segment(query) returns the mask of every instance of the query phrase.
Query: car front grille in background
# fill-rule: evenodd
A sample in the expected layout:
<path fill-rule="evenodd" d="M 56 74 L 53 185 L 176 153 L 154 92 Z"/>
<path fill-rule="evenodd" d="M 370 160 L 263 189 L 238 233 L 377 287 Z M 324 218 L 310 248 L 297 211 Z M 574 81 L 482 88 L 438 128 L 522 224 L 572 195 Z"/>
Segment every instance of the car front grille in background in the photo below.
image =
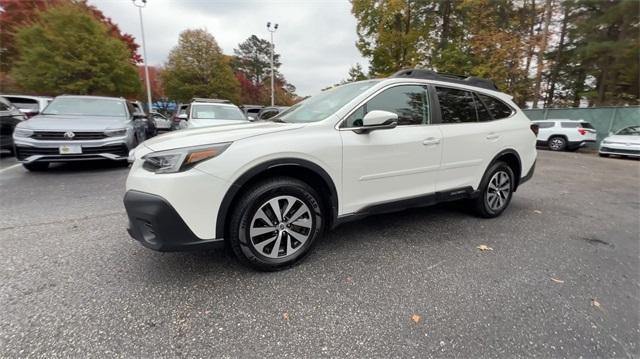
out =
<path fill-rule="evenodd" d="M 52 148 L 40 148 L 16 146 L 16 156 L 18 160 L 23 160 L 34 155 L 39 155 L 56 156 L 56 159 L 73 158 L 80 158 L 88 156 L 86 155 L 112 154 L 121 157 L 128 157 L 128 150 L 126 145 L 107 145 L 109 146 L 93 147 L 82 147 L 82 154 L 72 155 L 60 155 L 58 147 Z"/>
<path fill-rule="evenodd" d="M 39 140 L 96 140 L 103 139 L 107 137 L 103 132 L 80 132 L 70 131 L 35 131 L 31 138 Z M 74 133 L 71 138 L 65 137 L 65 133 L 70 132 Z"/>
<path fill-rule="evenodd" d="M 617 149 L 606 147 L 601 147 L 601 151 L 608 152 L 616 153 L 627 154 L 640 155 L 640 150 L 624 149 Z"/>

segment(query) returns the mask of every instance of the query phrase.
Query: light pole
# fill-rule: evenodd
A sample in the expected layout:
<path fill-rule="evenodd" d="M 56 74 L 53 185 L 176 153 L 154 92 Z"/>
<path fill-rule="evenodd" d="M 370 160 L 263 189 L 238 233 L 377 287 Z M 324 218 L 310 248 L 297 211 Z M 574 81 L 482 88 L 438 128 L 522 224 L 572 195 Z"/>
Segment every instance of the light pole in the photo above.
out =
<path fill-rule="evenodd" d="M 146 47 L 144 31 L 142 15 L 142 8 L 146 6 L 147 0 L 132 0 L 133 4 L 138 7 L 140 23 L 141 31 L 142 44 L 144 60 L 145 81 L 146 85 L 147 96 L 148 104 L 148 111 L 151 112 L 152 108 L 152 104 L 150 82 L 149 78 L 148 65 L 148 60 L 146 52 Z"/>
<path fill-rule="evenodd" d="M 278 29 L 278 24 L 274 24 L 273 28 L 271 25 L 271 22 L 267 22 L 267 28 L 270 33 L 271 37 L 271 105 L 273 108 L 274 104 L 274 49 L 273 36 L 274 32 Z"/>

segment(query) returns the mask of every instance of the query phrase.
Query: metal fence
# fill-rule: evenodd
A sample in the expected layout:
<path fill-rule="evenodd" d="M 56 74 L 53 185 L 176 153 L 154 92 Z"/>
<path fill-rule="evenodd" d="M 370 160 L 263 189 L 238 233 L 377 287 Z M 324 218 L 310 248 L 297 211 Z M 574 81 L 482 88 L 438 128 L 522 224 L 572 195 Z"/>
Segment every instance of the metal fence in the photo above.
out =
<path fill-rule="evenodd" d="M 640 106 L 629 106 L 625 107 L 601 107 L 579 108 L 556 108 L 534 109 L 524 109 L 523 112 L 533 121 L 537 120 L 558 119 L 584 120 L 590 122 L 597 131 L 597 145 L 603 139 L 608 136 L 610 132 L 614 132 L 622 128 L 634 125 L 640 125 Z"/>

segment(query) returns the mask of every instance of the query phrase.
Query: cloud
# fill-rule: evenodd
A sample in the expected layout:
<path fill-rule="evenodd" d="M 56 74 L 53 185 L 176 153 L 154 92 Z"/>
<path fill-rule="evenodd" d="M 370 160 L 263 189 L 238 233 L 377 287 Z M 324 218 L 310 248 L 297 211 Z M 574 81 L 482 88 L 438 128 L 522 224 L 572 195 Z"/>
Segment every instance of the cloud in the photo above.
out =
<path fill-rule="evenodd" d="M 237 45 L 253 34 L 269 40 L 266 22 L 279 23 L 279 28 L 274 35 L 275 50 L 281 54 L 281 71 L 290 83 L 296 86 L 298 95 L 309 95 L 317 93 L 323 88 L 338 82 L 346 77 L 350 66 L 359 62 L 366 68 L 368 64 L 355 47 L 356 37 L 356 22 L 350 11 L 349 1 L 275 0 L 270 1 L 248 0 L 225 1 L 183 0 L 148 0 L 143 12 L 148 59 L 150 64 L 163 64 L 171 48 L 177 44 L 179 33 L 185 29 L 204 28 L 212 33 L 226 54 L 232 54 Z M 116 23 L 123 31 L 134 35 L 141 45 L 140 27 L 137 10 L 129 0 L 89 0 L 90 4 L 95 5 Z"/>

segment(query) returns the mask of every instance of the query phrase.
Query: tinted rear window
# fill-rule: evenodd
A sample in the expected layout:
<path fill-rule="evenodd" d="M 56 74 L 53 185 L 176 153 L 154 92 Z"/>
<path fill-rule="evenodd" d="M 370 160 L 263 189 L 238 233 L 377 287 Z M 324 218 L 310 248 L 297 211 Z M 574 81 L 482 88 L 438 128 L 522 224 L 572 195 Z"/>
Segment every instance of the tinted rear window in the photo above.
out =
<path fill-rule="evenodd" d="M 579 124 L 583 127 L 582 128 L 594 129 L 594 128 L 590 123 L 586 122 L 582 122 Z"/>
<path fill-rule="evenodd" d="M 478 96 L 487 108 L 492 115 L 494 119 L 498 120 L 506 118 L 511 116 L 514 110 L 509 106 L 501 101 L 495 98 L 482 94 L 478 93 Z"/>

